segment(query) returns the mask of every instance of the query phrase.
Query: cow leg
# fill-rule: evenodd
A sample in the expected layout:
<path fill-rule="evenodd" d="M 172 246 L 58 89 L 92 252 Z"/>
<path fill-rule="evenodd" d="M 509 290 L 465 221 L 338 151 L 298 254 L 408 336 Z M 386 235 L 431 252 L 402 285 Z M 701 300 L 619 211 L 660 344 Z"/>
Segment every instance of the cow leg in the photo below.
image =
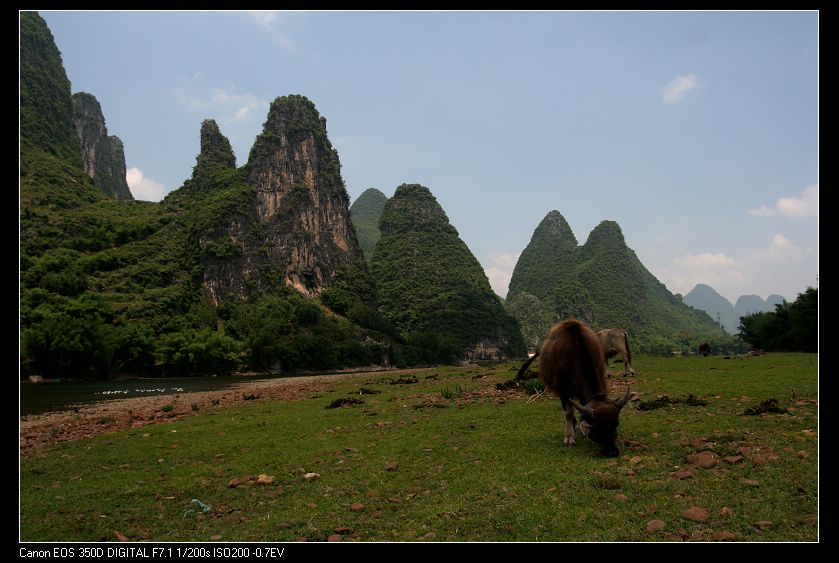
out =
<path fill-rule="evenodd" d="M 565 418 L 566 422 L 565 429 L 564 443 L 567 447 L 571 447 L 576 444 L 575 435 L 575 417 L 574 410 L 571 404 L 563 402 L 563 407 L 565 414 Z"/>
<path fill-rule="evenodd" d="M 612 370 L 607 360 L 605 363 L 605 371 L 607 378 L 611 378 L 612 374 Z"/>

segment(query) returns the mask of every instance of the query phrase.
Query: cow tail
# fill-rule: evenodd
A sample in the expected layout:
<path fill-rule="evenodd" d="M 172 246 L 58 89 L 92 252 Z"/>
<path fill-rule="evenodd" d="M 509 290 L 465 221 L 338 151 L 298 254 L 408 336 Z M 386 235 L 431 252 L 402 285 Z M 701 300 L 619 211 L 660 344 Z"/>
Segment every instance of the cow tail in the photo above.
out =
<path fill-rule="evenodd" d="M 624 336 L 626 355 L 627 355 L 626 360 L 630 366 L 632 361 L 630 348 L 628 340 L 628 336 L 626 331 L 625 330 L 623 336 Z"/>
<path fill-rule="evenodd" d="M 527 360 L 521 367 L 518 372 L 515 379 L 519 382 L 521 380 L 523 375 L 532 362 L 539 356 L 540 352 L 538 350 L 534 355 Z"/>

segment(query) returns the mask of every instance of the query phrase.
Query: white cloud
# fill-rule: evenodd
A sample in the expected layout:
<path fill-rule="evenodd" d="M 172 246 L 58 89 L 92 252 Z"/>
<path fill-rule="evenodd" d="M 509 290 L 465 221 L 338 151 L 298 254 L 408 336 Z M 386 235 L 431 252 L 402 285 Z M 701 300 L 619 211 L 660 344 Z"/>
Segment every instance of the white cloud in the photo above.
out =
<path fill-rule="evenodd" d="M 818 271 L 818 250 L 799 244 L 782 234 L 775 234 L 766 246 L 732 256 L 720 253 L 687 254 L 673 258 L 669 263 L 651 268 L 654 273 L 672 292 L 687 293 L 698 283 L 708 284 L 733 303 L 742 294 L 758 294 L 765 297 L 772 293 L 778 293 L 791 300 L 808 285 L 814 284 Z"/>
<path fill-rule="evenodd" d="M 780 214 L 789 217 L 798 218 L 812 216 L 818 216 L 819 212 L 819 184 L 814 184 L 803 189 L 800 195 L 791 197 L 782 197 L 778 199 L 775 207 L 769 207 L 765 205 L 755 208 L 747 210 L 747 213 L 758 216 L 772 216 Z"/>
<path fill-rule="evenodd" d="M 209 79 L 208 74 L 202 71 L 198 71 L 190 78 L 183 77 L 180 86 L 173 91 L 188 107 L 196 109 L 209 110 L 223 114 L 222 122 L 233 123 L 244 121 L 261 112 L 257 111 L 264 108 L 266 114 L 269 102 L 260 99 L 255 95 L 249 92 L 240 92 L 233 86 L 228 85 L 224 87 L 215 88 L 210 96 L 206 96 L 206 83 Z"/>
<path fill-rule="evenodd" d="M 126 180 L 129 186 L 131 192 L 135 199 L 146 201 L 159 201 L 165 196 L 165 188 L 163 184 L 150 178 L 146 178 L 143 173 L 139 168 L 134 167 L 126 170 Z"/>
<path fill-rule="evenodd" d="M 507 294 L 514 267 L 520 254 L 514 254 L 498 252 L 492 252 L 487 255 L 485 263 L 489 265 L 484 267 L 485 272 L 492 288 L 497 294 L 503 297 Z"/>
<path fill-rule="evenodd" d="M 261 25 L 271 30 L 275 21 L 277 21 L 279 13 L 278 11 L 249 11 L 248 14 L 251 18 Z"/>
<path fill-rule="evenodd" d="M 819 209 L 819 184 L 806 187 L 798 197 L 780 198 L 777 204 L 778 211 L 785 216 L 796 217 L 817 216 Z"/>
<path fill-rule="evenodd" d="M 672 104 L 679 102 L 687 96 L 687 94 L 699 87 L 698 76 L 691 74 L 677 76 L 666 85 L 662 93 L 662 99 L 666 102 Z"/>

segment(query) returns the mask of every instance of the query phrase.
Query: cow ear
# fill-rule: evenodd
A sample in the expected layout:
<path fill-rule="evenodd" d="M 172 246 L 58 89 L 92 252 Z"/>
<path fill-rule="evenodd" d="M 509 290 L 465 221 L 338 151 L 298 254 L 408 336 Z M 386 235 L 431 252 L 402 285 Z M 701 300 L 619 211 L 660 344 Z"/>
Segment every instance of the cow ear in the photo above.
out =
<path fill-rule="evenodd" d="M 623 408 L 628 401 L 631 395 L 631 390 L 628 385 L 626 391 L 623 396 L 619 398 L 615 401 L 615 405 L 619 410 Z"/>

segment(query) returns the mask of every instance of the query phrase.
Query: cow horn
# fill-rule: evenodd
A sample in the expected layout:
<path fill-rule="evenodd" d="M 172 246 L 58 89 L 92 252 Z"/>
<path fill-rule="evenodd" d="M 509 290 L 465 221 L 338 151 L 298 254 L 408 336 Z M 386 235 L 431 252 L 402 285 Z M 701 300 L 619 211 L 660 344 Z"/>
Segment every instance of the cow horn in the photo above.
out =
<path fill-rule="evenodd" d="M 627 386 L 625 394 L 619 398 L 615 401 L 615 405 L 618 409 L 622 409 L 629 400 L 631 394 L 631 390 L 629 386 Z"/>
<path fill-rule="evenodd" d="M 580 405 L 579 403 L 572 399 L 568 399 L 568 402 L 581 413 L 584 417 L 591 417 L 595 414 L 592 408 Z"/>

